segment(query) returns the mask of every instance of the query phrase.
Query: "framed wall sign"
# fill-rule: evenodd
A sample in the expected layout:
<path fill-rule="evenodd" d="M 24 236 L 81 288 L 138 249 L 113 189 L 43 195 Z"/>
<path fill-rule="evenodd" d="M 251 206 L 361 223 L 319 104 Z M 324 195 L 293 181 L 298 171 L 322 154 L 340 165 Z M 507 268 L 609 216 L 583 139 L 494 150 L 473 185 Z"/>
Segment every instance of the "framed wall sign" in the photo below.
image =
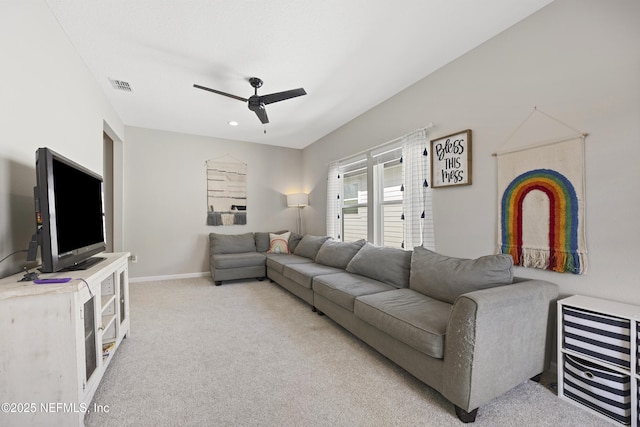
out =
<path fill-rule="evenodd" d="M 435 139 L 430 141 L 431 145 L 431 184 L 432 188 L 463 185 L 471 185 L 471 179 L 472 160 L 471 151 L 471 130 L 467 130 Z"/>

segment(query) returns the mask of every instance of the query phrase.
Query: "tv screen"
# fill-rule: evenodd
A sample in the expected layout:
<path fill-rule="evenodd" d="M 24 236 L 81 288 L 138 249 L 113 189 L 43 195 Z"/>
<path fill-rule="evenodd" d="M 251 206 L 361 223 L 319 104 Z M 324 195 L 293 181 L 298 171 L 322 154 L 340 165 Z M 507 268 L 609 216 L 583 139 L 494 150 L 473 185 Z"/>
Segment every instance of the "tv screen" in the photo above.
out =
<path fill-rule="evenodd" d="M 37 185 L 34 192 L 35 196 L 36 216 L 38 241 L 41 248 L 42 263 L 41 272 L 53 272 L 65 269 L 83 269 L 102 259 L 89 257 L 106 249 L 103 196 L 103 181 L 101 176 L 48 148 L 39 148 L 36 154 L 36 163 Z"/>

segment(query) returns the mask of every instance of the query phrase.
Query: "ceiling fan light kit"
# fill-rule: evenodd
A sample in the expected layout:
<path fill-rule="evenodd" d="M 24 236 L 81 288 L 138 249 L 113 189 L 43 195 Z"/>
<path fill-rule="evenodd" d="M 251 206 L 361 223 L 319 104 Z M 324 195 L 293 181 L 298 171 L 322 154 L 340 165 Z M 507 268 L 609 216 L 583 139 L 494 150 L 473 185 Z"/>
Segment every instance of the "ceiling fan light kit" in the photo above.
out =
<path fill-rule="evenodd" d="M 250 84 L 254 89 L 254 94 L 247 99 L 242 97 L 213 89 L 196 84 L 192 85 L 196 88 L 204 90 L 245 102 L 247 102 L 248 108 L 255 113 L 261 122 L 261 123 L 265 124 L 269 123 L 268 117 L 266 111 L 265 106 L 269 104 L 300 96 L 306 95 L 306 91 L 302 88 L 295 89 L 264 95 L 258 95 L 256 90 L 263 85 L 263 81 L 260 78 L 252 77 L 248 79 Z"/>

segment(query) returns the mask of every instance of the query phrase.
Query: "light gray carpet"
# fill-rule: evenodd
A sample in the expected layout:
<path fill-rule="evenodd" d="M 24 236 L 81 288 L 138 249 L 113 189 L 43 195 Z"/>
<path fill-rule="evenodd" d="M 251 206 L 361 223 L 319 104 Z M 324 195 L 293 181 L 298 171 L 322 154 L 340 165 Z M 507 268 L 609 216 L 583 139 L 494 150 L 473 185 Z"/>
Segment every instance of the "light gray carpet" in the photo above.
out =
<path fill-rule="evenodd" d="M 108 412 L 87 414 L 86 426 L 460 426 L 452 405 L 437 393 L 411 376 L 326 317 L 314 314 L 307 305 L 272 282 L 236 281 L 217 287 L 207 278 L 136 283 L 130 285 L 131 333 L 116 353 L 95 395 L 94 404 L 107 408 Z M 605 424 L 601 420 L 570 404 L 559 400 L 550 390 L 534 382 L 528 381 L 479 409 L 475 426 L 599 426 Z"/>

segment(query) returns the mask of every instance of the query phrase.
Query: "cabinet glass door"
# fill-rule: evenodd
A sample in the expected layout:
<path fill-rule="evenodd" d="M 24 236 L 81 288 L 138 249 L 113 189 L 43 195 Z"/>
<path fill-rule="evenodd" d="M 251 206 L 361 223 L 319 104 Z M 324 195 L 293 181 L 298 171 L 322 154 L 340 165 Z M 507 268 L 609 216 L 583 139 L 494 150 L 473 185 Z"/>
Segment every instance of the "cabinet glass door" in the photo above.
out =
<path fill-rule="evenodd" d="M 87 382 L 97 367 L 96 340 L 95 315 L 95 298 L 91 297 L 88 301 L 84 303 L 84 328 L 85 350 L 85 355 L 86 379 Z"/>
<path fill-rule="evenodd" d="M 119 286 L 120 288 L 119 296 L 120 300 L 120 323 L 124 322 L 126 318 L 125 303 L 125 295 L 127 295 L 125 292 L 126 281 L 127 279 L 126 271 L 122 271 L 120 274 Z"/>

